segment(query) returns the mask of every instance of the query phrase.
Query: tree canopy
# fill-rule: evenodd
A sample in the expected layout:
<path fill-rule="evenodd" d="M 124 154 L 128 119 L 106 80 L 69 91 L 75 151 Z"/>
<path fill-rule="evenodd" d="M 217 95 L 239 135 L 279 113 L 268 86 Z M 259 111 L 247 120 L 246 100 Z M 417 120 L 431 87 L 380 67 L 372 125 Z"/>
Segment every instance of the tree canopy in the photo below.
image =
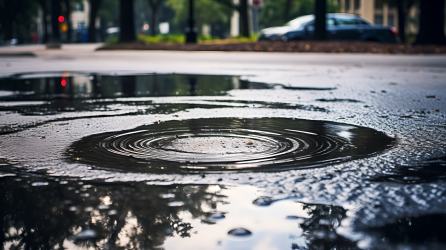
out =
<path fill-rule="evenodd" d="M 195 0 L 195 19 L 197 28 L 201 29 L 204 24 L 210 24 L 216 22 L 220 22 L 229 24 L 232 14 L 232 10 L 229 8 L 216 2 L 215 0 Z M 188 17 L 188 1 L 180 0 L 167 0 L 166 5 L 173 9 L 176 14 L 174 20 L 175 23 L 179 24 L 183 22 L 185 23 Z"/>

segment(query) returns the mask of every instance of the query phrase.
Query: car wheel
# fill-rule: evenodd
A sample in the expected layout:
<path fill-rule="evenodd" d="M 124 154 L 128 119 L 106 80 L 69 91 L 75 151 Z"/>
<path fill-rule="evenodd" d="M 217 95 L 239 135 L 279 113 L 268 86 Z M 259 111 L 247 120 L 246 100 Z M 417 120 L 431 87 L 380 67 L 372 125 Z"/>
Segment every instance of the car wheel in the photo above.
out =
<path fill-rule="evenodd" d="M 282 41 L 286 42 L 287 41 L 289 40 L 287 36 L 285 35 L 283 36 L 282 37 Z"/>

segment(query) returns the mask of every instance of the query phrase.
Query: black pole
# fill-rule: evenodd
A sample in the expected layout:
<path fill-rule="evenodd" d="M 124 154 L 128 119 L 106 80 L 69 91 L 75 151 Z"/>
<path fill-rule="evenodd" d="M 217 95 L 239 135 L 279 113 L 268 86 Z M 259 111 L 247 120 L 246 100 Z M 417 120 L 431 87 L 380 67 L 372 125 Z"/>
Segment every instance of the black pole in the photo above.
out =
<path fill-rule="evenodd" d="M 326 0 L 315 0 L 315 28 L 313 36 L 314 41 L 315 40 L 326 40 Z"/>
<path fill-rule="evenodd" d="M 425 0 L 419 2 L 420 14 L 419 21 L 419 32 L 415 44 L 431 44 L 442 45 L 446 44 L 446 39 L 444 29 L 444 25 L 445 15 L 444 11 L 445 7 L 445 0 Z"/>
<path fill-rule="evenodd" d="M 197 43 L 197 28 L 195 28 L 194 11 L 194 0 L 189 0 L 189 14 L 188 25 L 186 29 L 186 43 Z"/>
<path fill-rule="evenodd" d="M 59 25 L 59 21 L 58 19 L 61 13 L 61 11 L 60 0 L 51 0 L 51 36 L 49 42 L 47 45 L 48 48 L 60 48 L 60 38 Z"/>
<path fill-rule="evenodd" d="M 71 43 L 72 37 L 72 32 L 71 15 L 71 9 L 70 0 L 65 0 L 66 10 L 65 16 L 68 27 L 67 34 L 67 42 L 70 43 Z"/>
<path fill-rule="evenodd" d="M 405 17 L 406 13 L 405 9 L 404 0 L 397 0 L 396 3 L 398 14 L 398 31 L 401 42 L 405 43 L 406 42 L 405 35 L 405 23 L 406 25 Z"/>
<path fill-rule="evenodd" d="M 125 43 L 128 42 L 132 42 L 136 41 L 135 29 L 134 16 L 134 9 L 133 0 L 120 0 L 120 33 L 119 42 Z"/>

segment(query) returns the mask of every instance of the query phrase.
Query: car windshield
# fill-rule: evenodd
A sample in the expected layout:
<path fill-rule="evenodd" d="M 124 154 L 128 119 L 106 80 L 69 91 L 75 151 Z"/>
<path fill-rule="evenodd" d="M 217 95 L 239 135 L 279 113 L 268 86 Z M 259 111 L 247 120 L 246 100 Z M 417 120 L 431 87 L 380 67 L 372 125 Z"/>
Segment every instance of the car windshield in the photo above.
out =
<path fill-rule="evenodd" d="M 290 21 L 284 25 L 288 26 L 292 26 L 291 27 L 296 29 L 300 28 L 305 24 L 313 20 L 314 18 L 314 16 L 312 15 L 308 15 L 300 17 L 299 17 Z"/>

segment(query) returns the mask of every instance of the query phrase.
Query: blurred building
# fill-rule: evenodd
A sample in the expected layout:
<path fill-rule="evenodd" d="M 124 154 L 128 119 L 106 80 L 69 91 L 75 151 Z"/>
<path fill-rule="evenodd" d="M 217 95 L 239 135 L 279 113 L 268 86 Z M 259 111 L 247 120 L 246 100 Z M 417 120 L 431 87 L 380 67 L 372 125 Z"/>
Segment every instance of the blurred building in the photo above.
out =
<path fill-rule="evenodd" d="M 82 0 L 84 1 L 77 2 L 73 11 L 71 14 L 71 18 L 72 28 L 74 30 L 83 29 L 87 29 L 89 21 L 89 8 L 90 10 L 89 2 L 86 0 Z"/>
<path fill-rule="evenodd" d="M 74 40 L 69 42 L 88 42 L 88 31 L 90 8 L 90 4 L 88 0 L 84 0 L 76 3 L 74 8 L 71 14 L 71 22 L 72 30 L 74 34 L 73 38 Z M 99 15 L 95 21 L 95 26 L 98 31 L 101 25 Z M 101 41 L 99 32 L 97 34 L 97 41 Z"/>

